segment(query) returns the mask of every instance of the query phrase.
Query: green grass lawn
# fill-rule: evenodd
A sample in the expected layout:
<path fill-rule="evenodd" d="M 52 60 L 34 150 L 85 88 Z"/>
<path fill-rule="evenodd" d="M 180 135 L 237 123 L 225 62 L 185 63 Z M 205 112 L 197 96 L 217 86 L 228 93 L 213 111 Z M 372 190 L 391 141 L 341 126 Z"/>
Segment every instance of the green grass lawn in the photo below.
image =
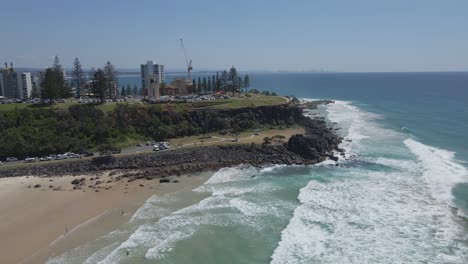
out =
<path fill-rule="evenodd" d="M 287 100 L 285 97 L 277 96 L 270 96 L 250 94 L 250 97 L 238 98 L 231 98 L 225 103 L 208 106 L 206 107 L 211 108 L 226 108 L 230 109 L 248 107 L 253 107 L 273 105 L 283 104 L 287 102 Z"/>
<path fill-rule="evenodd" d="M 12 104 L 0 104 L 0 112 L 6 112 L 11 111 L 17 109 L 22 109 L 30 106 L 32 104 L 19 103 L 16 103 Z"/>
<path fill-rule="evenodd" d="M 209 101 L 198 101 L 191 103 L 182 103 L 150 104 L 143 104 L 139 101 L 119 102 L 109 102 L 97 105 L 95 107 L 101 110 L 105 113 L 107 113 L 115 109 L 118 104 L 132 104 L 158 108 L 164 111 L 172 111 L 177 112 L 190 111 L 194 108 L 223 108 L 230 109 L 248 107 L 253 107 L 262 106 L 283 104 L 287 102 L 286 98 L 279 96 L 270 96 L 251 94 L 249 97 L 234 98 Z M 0 112 L 5 112 L 17 109 L 30 108 L 39 108 L 41 107 L 32 107 L 31 104 L 21 103 L 16 103 L 14 104 L 0 104 Z M 66 110 L 71 106 L 79 103 L 73 102 L 68 102 L 66 103 L 60 103 L 49 106 L 43 106 L 42 108 L 50 108 L 58 110 Z"/>

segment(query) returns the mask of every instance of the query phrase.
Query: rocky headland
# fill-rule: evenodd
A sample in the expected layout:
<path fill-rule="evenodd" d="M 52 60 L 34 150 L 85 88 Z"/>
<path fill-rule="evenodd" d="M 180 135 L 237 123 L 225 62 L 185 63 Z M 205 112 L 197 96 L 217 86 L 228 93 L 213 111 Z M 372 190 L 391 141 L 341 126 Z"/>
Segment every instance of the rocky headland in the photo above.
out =
<path fill-rule="evenodd" d="M 342 139 L 336 134 L 334 129 L 321 118 L 312 119 L 302 115 L 302 119 L 298 123 L 305 127 L 306 134 L 293 135 L 286 143 L 269 145 L 263 144 L 212 146 L 204 146 L 176 149 L 161 152 L 111 156 L 99 156 L 95 158 L 43 164 L 36 164 L 0 169 L 0 177 L 25 176 L 50 176 L 96 174 L 100 172 L 112 170 L 119 171 L 117 181 L 127 177 L 130 182 L 137 179 L 158 179 L 162 182 L 171 175 L 179 175 L 208 170 L 214 170 L 224 167 L 246 164 L 257 166 L 269 164 L 314 164 L 329 158 L 337 161 L 338 157 L 333 156 L 333 152 L 339 150 L 338 145 Z M 77 181 L 74 185 L 81 185 Z"/>

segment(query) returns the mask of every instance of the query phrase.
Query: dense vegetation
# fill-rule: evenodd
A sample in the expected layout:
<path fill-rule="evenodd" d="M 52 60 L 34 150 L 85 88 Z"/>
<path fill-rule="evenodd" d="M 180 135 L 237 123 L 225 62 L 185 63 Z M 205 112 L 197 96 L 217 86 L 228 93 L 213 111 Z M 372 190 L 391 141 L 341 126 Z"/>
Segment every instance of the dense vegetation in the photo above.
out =
<path fill-rule="evenodd" d="M 85 149 L 103 149 L 108 146 L 114 146 L 133 139 L 140 140 L 151 138 L 157 141 L 176 137 L 189 136 L 219 131 L 236 132 L 265 125 L 290 125 L 302 119 L 301 111 L 298 107 L 281 105 L 250 108 L 181 112 L 173 112 L 163 111 L 161 105 L 146 106 L 126 104 L 118 104 L 115 108 L 106 114 L 96 106 L 90 105 L 73 105 L 68 109 L 56 110 L 45 108 L 30 109 L 26 108 L 0 113 L 0 158 L 11 156 L 22 157 L 47 155 L 53 153 L 62 153 L 68 151 L 79 151 Z"/>

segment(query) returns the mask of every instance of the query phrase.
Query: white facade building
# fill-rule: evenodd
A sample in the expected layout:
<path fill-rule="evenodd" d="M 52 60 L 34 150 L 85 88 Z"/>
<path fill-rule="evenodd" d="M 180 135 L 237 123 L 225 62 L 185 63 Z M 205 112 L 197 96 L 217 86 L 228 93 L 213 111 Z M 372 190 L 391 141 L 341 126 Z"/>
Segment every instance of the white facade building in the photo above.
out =
<path fill-rule="evenodd" d="M 160 98 L 160 88 L 162 83 L 165 83 L 165 72 L 164 65 L 156 64 L 152 61 L 147 61 L 147 63 L 141 65 L 141 70 L 142 88 L 144 95 L 155 98 Z"/>
<path fill-rule="evenodd" d="M 27 99 L 31 96 L 32 88 L 32 84 L 31 73 L 28 72 L 22 73 L 15 72 L 13 68 L 6 68 L 0 70 L 0 96 L 3 96 L 9 98 Z"/>

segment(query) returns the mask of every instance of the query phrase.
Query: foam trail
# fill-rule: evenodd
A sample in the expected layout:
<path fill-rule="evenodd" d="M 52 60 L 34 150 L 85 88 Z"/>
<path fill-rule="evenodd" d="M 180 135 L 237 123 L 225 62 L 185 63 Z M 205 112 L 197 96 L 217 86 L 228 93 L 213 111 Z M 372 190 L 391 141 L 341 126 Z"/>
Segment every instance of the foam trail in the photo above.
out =
<path fill-rule="evenodd" d="M 338 101 L 334 104 L 327 105 L 328 119 L 342 127 L 346 137 L 352 141 L 343 144 L 347 151 L 357 155 L 356 163 L 365 163 L 366 165 L 331 171 L 332 175 L 325 181 L 311 180 L 300 192 L 298 198 L 301 204 L 295 210 L 292 218 L 281 234 L 281 239 L 271 257 L 271 263 L 404 263 L 468 263 L 468 252 L 465 229 L 454 220 L 450 211 L 444 203 L 448 199 L 452 199 L 451 189 L 455 184 L 465 181 L 466 169 L 453 161 L 453 153 L 426 146 L 416 141 L 407 139 L 407 134 L 387 129 L 376 123 L 380 116 L 365 112 L 347 102 Z M 415 161 L 408 148 L 420 159 Z"/>
<path fill-rule="evenodd" d="M 441 200 L 454 207 L 454 197 L 452 193 L 453 187 L 459 183 L 468 182 L 468 170 L 463 166 L 454 161 L 455 153 L 435 147 L 428 146 L 412 139 L 406 139 L 404 142 L 411 152 L 416 155 L 418 159 L 422 164 L 425 170 L 423 174 L 425 179 L 432 191 L 433 196 Z"/>

